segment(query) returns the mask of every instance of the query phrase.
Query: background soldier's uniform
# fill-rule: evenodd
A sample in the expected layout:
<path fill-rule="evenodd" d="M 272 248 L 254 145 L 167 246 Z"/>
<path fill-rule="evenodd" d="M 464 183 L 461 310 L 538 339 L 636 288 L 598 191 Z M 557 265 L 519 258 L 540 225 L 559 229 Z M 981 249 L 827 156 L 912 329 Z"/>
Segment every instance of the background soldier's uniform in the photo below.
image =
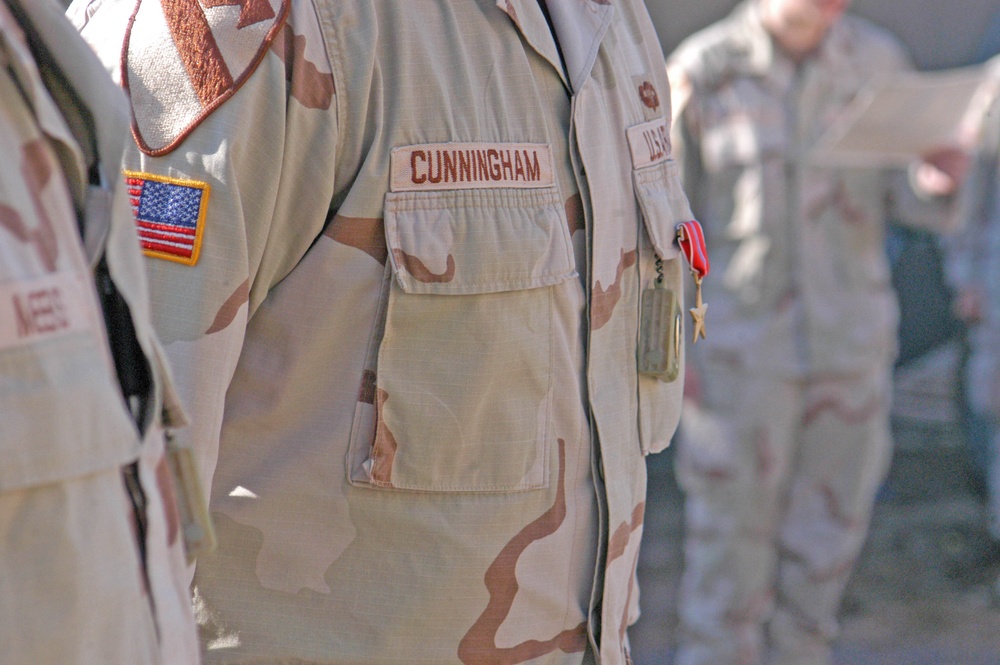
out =
<path fill-rule="evenodd" d="M 150 255 L 174 259 L 150 261 L 157 321 L 195 416 L 191 436 L 213 478 L 211 503 L 221 544 L 216 554 L 199 560 L 195 582 L 210 662 L 433 663 L 572 663 L 626 663 L 626 627 L 636 618 L 634 578 L 646 492 L 644 455 L 667 446 L 678 418 L 681 384 L 636 375 L 638 297 L 655 278 L 654 251 L 662 258 L 666 286 L 681 294 L 682 265 L 674 242 L 675 224 L 692 219 L 668 148 L 669 93 L 660 46 L 640 1 L 584 0 L 551 4 L 560 50 L 536 1 L 293 1 L 286 21 L 282 2 L 190 3 L 142 0 L 127 38 L 125 68 L 141 147 L 125 160 L 135 186 L 207 191 L 206 215 L 170 245 L 138 208 Z M 72 9 L 86 37 L 115 72 L 135 1 L 77 3 Z"/>
<path fill-rule="evenodd" d="M 118 169 L 126 137 L 127 118 L 122 95 L 53 1 L 33 0 L 0 3 L 0 269 L 0 663 L 165 664 L 198 663 L 196 633 L 186 587 L 182 544 L 177 535 L 168 477 L 164 476 L 161 413 L 165 403 L 176 420 L 180 419 L 150 323 L 145 278 Z M 133 352 L 140 371 L 129 412 L 116 371 L 116 359 Z M 102 299 L 119 307 L 117 315 L 102 306 Z M 108 335 L 104 317 L 117 324 Z"/>
<path fill-rule="evenodd" d="M 714 272 L 704 291 L 711 308 L 711 334 L 688 359 L 699 380 L 685 406 L 678 460 L 679 478 L 686 495 L 685 570 L 679 603 L 682 626 L 680 664 L 756 663 L 763 655 L 763 623 L 768 622 L 774 662 L 801 664 L 826 663 L 841 594 L 865 535 L 875 494 L 892 452 L 888 424 L 890 368 L 895 352 L 897 312 L 884 245 L 887 192 L 893 192 L 902 215 L 920 223 L 941 222 L 945 214 L 934 206 L 921 209 L 903 174 L 822 168 L 809 162 L 809 149 L 866 81 L 908 66 L 900 46 L 888 34 L 852 16 L 844 16 L 813 55 L 797 65 L 774 45 L 760 21 L 758 2 L 741 3 L 729 17 L 686 40 L 668 59 L 675 100 L 675 150 L 695 213 L 704 226 Z"/>

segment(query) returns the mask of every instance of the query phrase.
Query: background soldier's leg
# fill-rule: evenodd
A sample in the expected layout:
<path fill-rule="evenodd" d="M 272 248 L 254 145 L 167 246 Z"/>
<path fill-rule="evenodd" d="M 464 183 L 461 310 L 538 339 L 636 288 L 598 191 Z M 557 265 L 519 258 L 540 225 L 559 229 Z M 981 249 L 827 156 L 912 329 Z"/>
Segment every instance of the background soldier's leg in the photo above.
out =
<path fill-rule="evenodd" d="M 678 477 L 686 497 L 685 568 L 681 586 L 679 608 L 681 627 L 678 665 L 749 665 L 759 662 L 763 641 L 762 626 L 772 607 L 778 518 L 794 441 L 800 395 L 799 384 L 715 368 L 701 373 L 704 401 L 699 405 L 686 405 L 678 456 Z"/>
<path fill-rule="evenodd" d="M 829 665 L 830 643 L 838 631 L 837 616 L 843 591 L 864 542 L 878 489 L 888 469 L 892 446 L 888 420 L 890 377 L 888 370 L 880 370 L 863 377 L 817 381 L 808 386 L 802 422 L 801 449 L 795 464 L 785 521 L 780 532 L 781 551 L 778 573 L 778 594 L 769 636 L 772 648 L 769 662 L 775 665 Z"/>

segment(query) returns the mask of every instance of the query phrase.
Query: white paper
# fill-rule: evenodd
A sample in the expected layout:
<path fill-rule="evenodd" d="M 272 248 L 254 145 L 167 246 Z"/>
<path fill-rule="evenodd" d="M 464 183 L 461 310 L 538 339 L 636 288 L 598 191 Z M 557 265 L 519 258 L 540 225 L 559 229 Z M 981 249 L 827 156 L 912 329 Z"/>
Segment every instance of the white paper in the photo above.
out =
<path fill-rule="evenodd" d="M 934 149 L 946 147 L 970 147 L 974 141 L 989 102 L 997 93 L 1000 79 L 984 65 L 932 72 L 904 72 L 861 91 L 839 120 L 821 138 L 811 153 L 814 162 L 826 165 L 865 167 L 882 167 L 905 166 Z"/>

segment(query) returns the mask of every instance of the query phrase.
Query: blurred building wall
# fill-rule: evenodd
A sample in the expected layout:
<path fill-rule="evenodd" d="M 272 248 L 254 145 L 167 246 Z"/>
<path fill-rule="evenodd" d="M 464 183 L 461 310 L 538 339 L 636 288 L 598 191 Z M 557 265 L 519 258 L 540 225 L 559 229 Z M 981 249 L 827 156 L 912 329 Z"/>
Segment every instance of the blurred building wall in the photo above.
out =
<path fill-rule="evenodd" d="M 854 0 L 851 11 L 872 20 L 889 29 L 907 45 L 918 67 L 925 69 L 936 69 L 963 65 L 974 61 L 984 34 L 995 14 L 1000 13 L 1000 5 L 997 0 Z M 646 4 L 656 26 L 665 51 L 669 53 L 684 37 L 725 15 L 737 4 L 736 0 L 646 0 Z"/>

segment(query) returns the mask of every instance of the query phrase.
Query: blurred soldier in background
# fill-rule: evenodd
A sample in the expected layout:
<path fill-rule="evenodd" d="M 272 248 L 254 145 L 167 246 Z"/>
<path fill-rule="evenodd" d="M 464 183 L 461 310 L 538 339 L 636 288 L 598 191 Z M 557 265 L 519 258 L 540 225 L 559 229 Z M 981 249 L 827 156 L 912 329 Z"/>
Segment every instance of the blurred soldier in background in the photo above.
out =
<path fill-rule="evenodd" d="M 189 437 L 213 475 L 211 503 L 221 543 L 215 555 L 199 559 L 195 581 L 208 663 L 626 664 L 629 660 L 626 629 L 636 618 L 634 578 L 645 508 L 645 457 L 670 442 L 681 407 L 681 265 L 675 227 L 692 220 L 669 149 L 670 100 L 662 50 L 641 1 L 392 0 L 77 0 L 69 12 L 131 97 L 137 146 L 125 160 L 136 216 L 152 279 L 156 320 L 194 415 Z M 640 300 L 647 296 L 655 312 L 645 319 L 665 371 L 642 374 L 637 366 Z"/>
<path fill-rule="evenodd" d="M 965 394 L 971 418 L 972 453 L 984 461 L 989 521 L 988 530 L 996 548 L 1000 551 L 1000 96 L 988 108 L 972 166 L 959 200 L 958 216 L 964 221 L 964 230 L 947 244 L 947 270 L 949 281 L 956 291 L 956 312 L 968 325 L 969 356 L 965 370 Z M 1000 87 L 1000 56 L 988 62 L 996 86 Z"/>
<path fill-rule="evenodd" d="M 877 488 L 888 468 L 891 452 L 888 414 L 898 315 L 884 245 L 886 202 L 891 198 L 901 218 L 939 227 L 948 217 L 943 201 L 921 202 L 902 173 L 824 168 L 810 162 L 809 151 L 859 91 L 872 79 L 908 68 L 908 60 L 898 42 L 876 26 L 845 14 L 846 0 L 746 0 L 728 17 L 685 40 L 668 60 L 675 99 L 675 151 L 696 216 L 704 225 L 716 278 L 705 288 L 712 315 L 712 335 L 691 354 L 678 466 L 679 481 L 686 494 L 685 568 L 679 602 L 681 625 L 679 665 L 748 665 L 765 662 L 787 665 L 827 665 L 842 592 L 864 540 Z M 954 189 L 963 164 L 962 155 L 946 149 L 935 155 L 945 172 L 927 163 L 913 166 L 912 179 L 922 195 L 946 195 Z"/>
<path fill-rule="evenodd" d="M 52 0 L 1 0 L 0 5 L 0 307 L 0 664 L 189 665 L 199 661 L 172 481 L 164 455 L 162 420 L 181 418 L 149 319 L 146 281 L 118 170 L 127 133 L 127 117 L 122 95 Z"/>

